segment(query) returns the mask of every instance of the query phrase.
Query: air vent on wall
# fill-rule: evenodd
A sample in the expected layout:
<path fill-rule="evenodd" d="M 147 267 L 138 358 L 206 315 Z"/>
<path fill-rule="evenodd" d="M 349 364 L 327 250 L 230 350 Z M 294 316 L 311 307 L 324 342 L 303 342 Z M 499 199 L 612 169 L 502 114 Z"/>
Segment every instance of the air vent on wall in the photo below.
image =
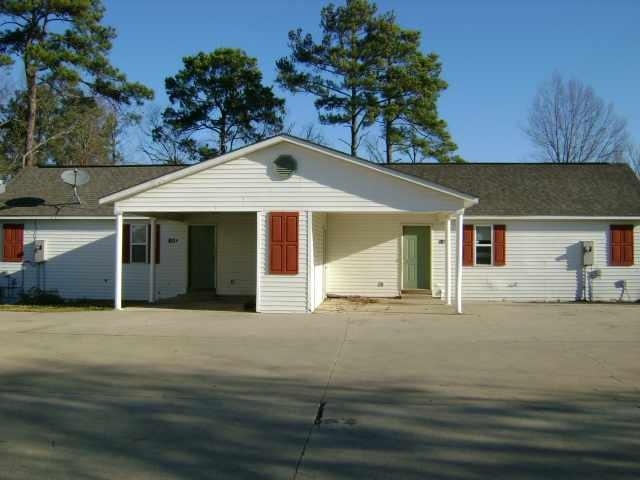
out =
<path fill-rule="evenodd" d="M 274 162 L 275 167 L 275 171 L 280 178 L 285 179 L 290 178 L 297 169 L 297 161 L 290 155 L 279 155 Z"/>

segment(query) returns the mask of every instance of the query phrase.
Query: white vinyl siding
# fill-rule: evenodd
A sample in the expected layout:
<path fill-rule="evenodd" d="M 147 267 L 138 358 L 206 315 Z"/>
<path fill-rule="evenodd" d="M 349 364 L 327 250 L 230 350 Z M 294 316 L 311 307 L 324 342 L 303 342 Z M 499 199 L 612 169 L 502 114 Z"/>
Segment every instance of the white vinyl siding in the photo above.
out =
<path fill-rule="evenodd" d="M 621 298 L 622 284 L 626 282 L 625 302 L 640 299 L 640 226 L 634 228 L 635 265 L 631 267 L 609 267 L 609 224 L 624 222 L 588 221 L 518 221 L 497 219 L 490 223 L 506 225 L 506 265 L 463 267 L 463 300 L 572 301 L 581 295 L 580 240 L 594 241 L 594 265 L 592 269 L 593 300 L 614 301 Z M 311 283 L 315 291 L 321 277 L 319 269 L 322 246 L 320 231 L 326 217 L 327 293 L 337 295 L 396 296 L 400 291 L 401 266 L 400 258 L 402 224 L 431 224 L 432 290 L 437 297 L 444 286 L 445 253 L 443 222 L 428 214 L 324 214 L 313 213 L 313 271 Z M 33 287 L 57 290 L 65 298 L 113 299 L 114 252 L 115 248 L 114 220 L 15 220 L 7 223 L 24 223 L 25 262 L 0 262 L 0 287 L 5 288 L 11 284 L 26 290 Z M 219 286 L 225 294 L 253 294 L 255 290 L 256 266 L 256 233 L 259 239 L 260 280 L 262 287 L 260 307 L 263 312 L 303 312 L 307 310 L 307 295 L 312 294 L 312 308 L 319 298 L 308 291 L 306 212 L 300 212 L 299 271 L 298 275 L 268 275 L 268 212 L 263 212 L 257 233 L 254 214 L 223 214 L 216 218 L 201 219 L 203 223 L 214 223 L 218 226 Z M 156 268 L 156 293 L 159 298 L 171 297 L 185 292 L 187 273 L 187 231 L 189 220 L 184 222 L 161 221 L 160 263 Z M 146 300 L 148 289 L 148 264 L 124 264 L 124 300 Z M 48 261 L 39 266 L 33 263 L 33 241 L 37 239 L 47 240 Z M 452 286 L 455 281 L 455 222 L 452 222 Z M 488 223 L 469 219 L 470 224 Z M 237 280 L 232 290 L 230 279 Z"/>
<path fill-rule="evenodd" d="M 426 214 L 338 214 L 330 213 L 328 217 L 327 253 L 328 257 L 327 280 L 327 294 L 343 296 L 360 296 L 393 297 L 400 295 L 401 289 L 401 241 L 403 225 L 428 225 L 435 224 L 435 216 Z M 432 258 L 437 251 L 432 233 Z"/>
<path fill-rule="evenodd" d="M 25 263 L 0 262 L 0 271 L 5 277 L 0 279 L 0 287 L 5 287 L 13 282 L 20 289 L 28 290 L 32 288 L 55 290 L 64 298 L 113 299 L 113 289 L 115 242 L 115 220 L 30 220 L 22 222 L 15 220 L 19 223 L 24 223 Z M 184 249 L 186 242 L 185 231 L 178 222 L 161 223 L 161 240 L 160 245 L 161 263 L 156 266 L 156 285 L 158 298 L 170 297 L 184 292 L 184 277 L 183 270 L 186 257 Z M 125 300 L 146 300 L 148 292 L 148 264 L 124 264 L 123 269 L 123 296 Z M 41 264 L 32 263 L 34 240 L 47 240 L 48 260 Z M 180 242 L 170 244 L 165 240 L 169 237 L 181 238 Z"/>
<path fill-rule="evenodd" d="M 586 270 L 591 273 L 593 301 L 615 301 L 621 299 L 623 281 L 627 289 L 621 300 L 632 301 L 640 300 L 640 227 L 636 226 L 634 232 L 635 265 L 630 267 L 609 267 L 609 224 L 623 222 L 587 221 L 530 221 L 492 220 L 492 224 L 506 224 L 506 266 L 471 266 L 463 268 L 463 301 L 479 300 L 552 301 L 573 301 L 580 298 L 582 293 L 582 278 L 580 241 L 594 241 L 594 265 Z M 455 222 L 452 222 L 452 264 L 455 270 Z M 444 269 L 436 270 L 438 278 L 444 279 Z M 479 220 L 469 220 L 464 223 L 486 223 Z"/>
<path fill-rule="evenodd" d="M 300 212 L 299 218 L 298 273 L 294 275 L 269 273 L 269 212 L 262 212 L 259 216 L 258 234 L 259 242 L 258 260 L 261 266 L 259 283 L 260 287 L 259 301 L 257 305 L 258 310 L 265 313 L 304 312 L 308 311 L 308 283 L 307 270 L 308 266 L 307 249 L 307 241 L 308 233 L 306 212 Z M 294 211 L 290 209 L 286 211 Z"/>
<path fill-rule="evenodd" d="M 371 212 L 412 211 L 453 211 L 462 207 L 462 200 L 376 171 L 290 144 L 279 144 L 250 154 L 153 188 L 117 202 L 115 206 L 129 212 L 143 212 L 254 211 L 287 211 L 293 208 L 308 211 L 364 211 Z M 280 154 L 290 154 L 297 160 L 298 168 L 291 178 L 283 180 L 275 173 L 273 162 Z"/>

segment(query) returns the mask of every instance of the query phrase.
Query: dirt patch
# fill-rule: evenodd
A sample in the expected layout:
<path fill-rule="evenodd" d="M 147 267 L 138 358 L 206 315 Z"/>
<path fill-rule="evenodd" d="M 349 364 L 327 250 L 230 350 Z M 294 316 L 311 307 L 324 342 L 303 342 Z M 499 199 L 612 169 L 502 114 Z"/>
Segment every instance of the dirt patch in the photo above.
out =
<path fill-rule="evenodd" d="M 379 303 L 379 299 L 377 299 L 369 297 L 343 297 L 341 299 L 347 302 L 355 304 L 359 304 L 363 305 L 370 304 Z"/>

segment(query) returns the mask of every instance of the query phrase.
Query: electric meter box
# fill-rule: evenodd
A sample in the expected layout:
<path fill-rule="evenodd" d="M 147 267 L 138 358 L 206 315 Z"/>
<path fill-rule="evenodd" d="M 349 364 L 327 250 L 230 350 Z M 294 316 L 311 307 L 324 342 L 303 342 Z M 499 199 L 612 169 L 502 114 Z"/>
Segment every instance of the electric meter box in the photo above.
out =
<path fill-rule="evenodd" d="M 44 262 L 48 260 L 47 251 L 47 240 L 34 240 L 34 262 L 39 263 Z"/>
<path fill-rule="evenodd" d="M 594 246 L 594 241 L 581 241 L 582 259 L 582 266 L 592 266 L 594 261 L 594 254 L 593 250 Z"/>

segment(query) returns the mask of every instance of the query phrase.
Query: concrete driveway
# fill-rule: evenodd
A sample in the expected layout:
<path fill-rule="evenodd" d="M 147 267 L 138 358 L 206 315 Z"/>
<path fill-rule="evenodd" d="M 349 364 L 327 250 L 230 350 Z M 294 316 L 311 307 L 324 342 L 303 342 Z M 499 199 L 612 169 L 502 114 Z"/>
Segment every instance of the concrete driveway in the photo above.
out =
<path fill-rule="evenodd" d="M 640 474 L 640 305 L 468 305 L 464 316 L 445 314 L 416 315 L 363 312 L 273 316 L 248 313 L 135 309 L 119 312 L 40 314 L 0 313 L 0 479 L 193 479 L 244 478 L 313 479 L 380 478 L 443 479 L 638 478 Z"/>

